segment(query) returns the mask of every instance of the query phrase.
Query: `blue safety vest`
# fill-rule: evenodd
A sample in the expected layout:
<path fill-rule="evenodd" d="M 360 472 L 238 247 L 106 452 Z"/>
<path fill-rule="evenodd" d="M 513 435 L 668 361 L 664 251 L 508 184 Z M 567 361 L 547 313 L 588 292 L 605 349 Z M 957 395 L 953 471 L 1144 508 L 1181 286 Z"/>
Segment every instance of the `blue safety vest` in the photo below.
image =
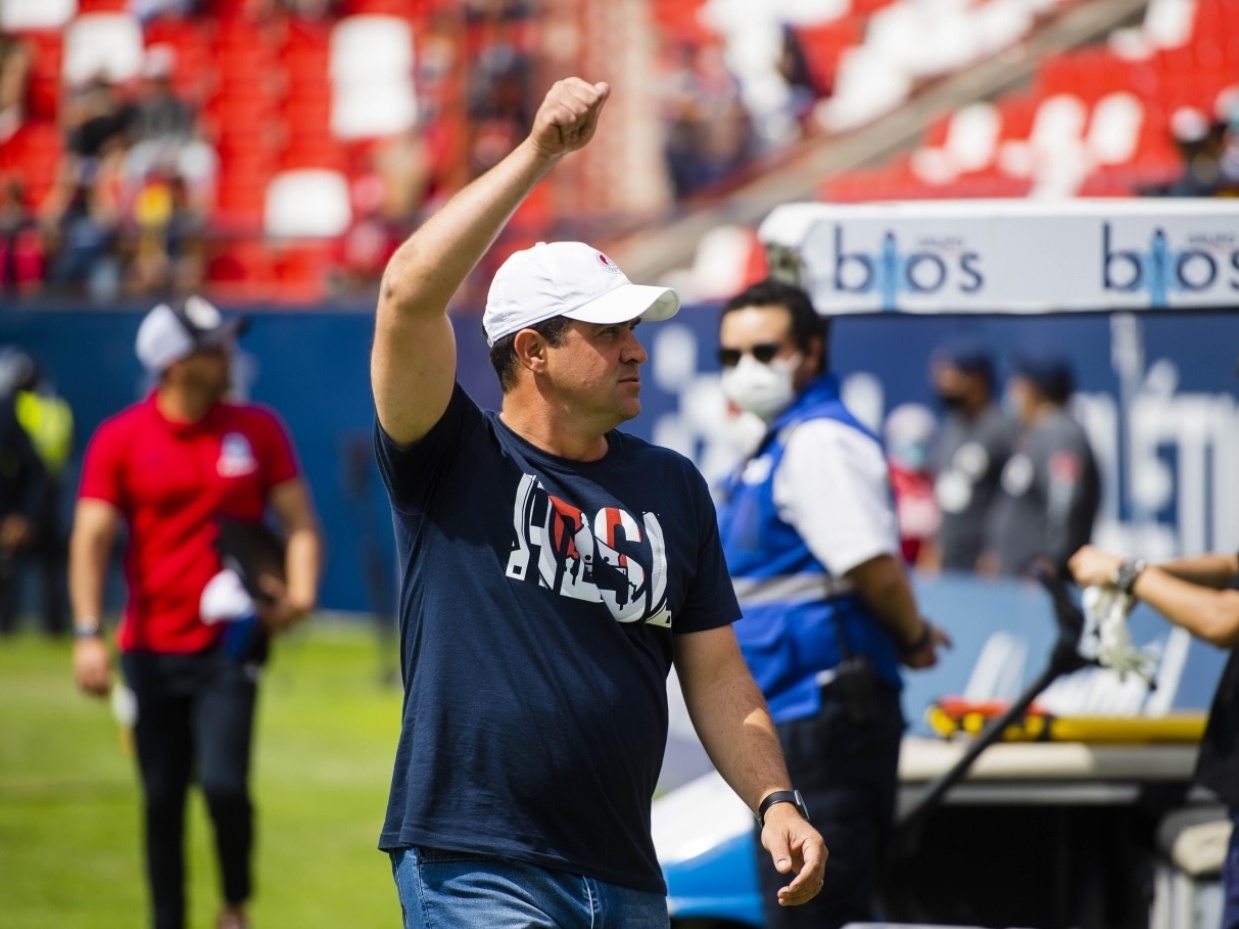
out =
<path fill-rule="evenodd" d="M 797 530 L 780 518 L 773 496 L 774 478 L 786 450 L 786 441 L 797 425 L 810 419 L 832 419 L 856 429 L 876 443 L 880 441 L 855 419 L 840 400 L 838 380 L 827 374 L 812 383 L 771 426 L 755 453 L 729 479 L 718 511 L 721 539 L 743 616 L 734 628 L 747 663 L 767 699 L 775 721 L 782 722 L 815 714 L 821 706 L 821 687 L 840 660 L 840 634 L 851 653 L 869 656 L 880 678 L 899 686 L 898 655 L 894 641 L 853 591 L 847 579 L 834 577 L 807 547 Z"/>

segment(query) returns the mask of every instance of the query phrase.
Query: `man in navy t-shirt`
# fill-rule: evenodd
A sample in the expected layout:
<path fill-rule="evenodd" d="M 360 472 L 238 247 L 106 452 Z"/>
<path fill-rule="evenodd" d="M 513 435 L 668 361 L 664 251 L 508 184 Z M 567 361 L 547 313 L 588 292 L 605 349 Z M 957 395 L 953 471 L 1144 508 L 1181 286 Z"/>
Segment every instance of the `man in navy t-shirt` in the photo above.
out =
<path fill-rule="evenodd" d="M 390 853 L 406 926 L 666 927 L 665 887 L 650 836 L 650 806 L 667 736 L 666 678 L 673 663 L 698 733 L 720 772 L 763 821 L 762 841 L 788 882 L 777 894 L 786 906 L 810 900 L 821 888 L 827 851 L 790 784 L 772 721 L 739 652 L 730 624 L 740 615 L 721 551 L 713 507 L 701 476 L 685 458 L 614 430 L 640 412 L 640 367 L 648 356 L 633 332 L 639 321 L 668 319 L 680 306 L 673 290 L 633 285 L 606 255 L 582 243 L 543 243 L 511 256 L 494 276 L 483 323 L 504 396 L 500 413 L 482 412 L 455 382 L 456 352 L 446 305 L 523 199 L 561 158 L 591 140 L 610 87 L 573 78 L 554 84 L 536 115 L 531 135 L 497 166 L 457 195 L 395 252 L 382 281 L 371 370 L 377 412 L 376 451 L 392 504 L 401 572 L 400 625 L 405 702 L 389 807 L 379 846 Z"/>

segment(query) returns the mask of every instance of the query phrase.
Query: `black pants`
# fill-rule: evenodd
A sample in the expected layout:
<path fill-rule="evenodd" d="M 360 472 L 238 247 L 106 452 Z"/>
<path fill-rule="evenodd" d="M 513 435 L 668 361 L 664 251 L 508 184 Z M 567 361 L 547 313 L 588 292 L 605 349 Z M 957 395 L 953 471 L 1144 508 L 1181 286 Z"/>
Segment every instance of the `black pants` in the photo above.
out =
<path fill-rule="evenodd" d="M 188 655 L 126 653 L 122 659 L 125 676 L 138 701 L 135 740 L 144 796 L 145 856 L 156 929 L 185 929 L 184 823 L 188 786 L 195 776 L 202 790 L 213 826 L 224 901 L 238 905 L 249 899 L 252 890 L 250 863 L 253 840 L 253 814 L 248 785 L 256 692 L 255 671 L 227 657 L 221 648 Z"/>
<path fill-rule="evenodd" d="M 775 893 L 792 879 L 775 871 L 769 854 L 757 841 L 758 872 L 767 929 L 835 929 L 851 921 L 871 921 L 878 873 L 890 834 L 896 798 L 898 755 L 904 725 L 898 689 L 881 683 L 878 687 L 879 714 L 874 721 L 860 726 L 852 721 L 842 700 L 829 684 L 823 689 L 823 705 L 818 715 L 778 724 L 778 732 L 793 784 L 801 791 L 813 824 L 823 835 L 829 852 L 823 890 L 811 901 L 797 907 L 779 907 Z"/>
<path fill-rule="evenodd" d="M 42 631 L 53 636 L 68 634 L 70 627 L 67 608 L 67 542 L 60 524 L 59 506 L 53 502 L 37 515 L 31 541 L 19 551 L 0 558 L 0 635 L 16 632 L 22 600 L 23 579 L 32 573 L 37 573 L 39 586 L 38 615 Z"/>

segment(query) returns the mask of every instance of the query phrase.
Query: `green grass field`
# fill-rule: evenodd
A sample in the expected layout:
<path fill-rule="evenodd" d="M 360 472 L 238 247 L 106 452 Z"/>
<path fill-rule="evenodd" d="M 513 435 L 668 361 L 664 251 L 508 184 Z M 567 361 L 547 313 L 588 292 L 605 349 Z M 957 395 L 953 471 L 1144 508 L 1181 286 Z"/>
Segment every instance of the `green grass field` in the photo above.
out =
<path fill-rule="evenodd" d="M 310 927 L 361 929 L 399 925 L 399 908 L 386 857 L 376 850 L 399 726 L 400 689 L 380 684 L 378 646 L 369 626 L 321 623 L 278 644 L 261 691 L 253 788 L 258 811 L 257 894 L 250 911 L 257 929 L 302 929 Z M 71 682 L 69 643 L 52 643 L 31 635 L 0 641 L 0 926 L 8 929 L 139 929 L 148 922 L 141 862 L 139 806 L 136 770 L 107 704 L 80 696 Z M 209 821 L 196 791 L 190 802 L 190 929 L 212 929 L 219 900 Z"/>

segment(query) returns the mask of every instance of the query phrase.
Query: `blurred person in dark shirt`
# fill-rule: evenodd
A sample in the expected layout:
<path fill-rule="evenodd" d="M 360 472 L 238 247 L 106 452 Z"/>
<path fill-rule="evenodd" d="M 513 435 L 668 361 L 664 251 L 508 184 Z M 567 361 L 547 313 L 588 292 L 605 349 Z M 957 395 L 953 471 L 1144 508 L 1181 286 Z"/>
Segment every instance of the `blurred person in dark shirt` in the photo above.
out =
<path fill-rule="evenodd" d="M 47 508 L 47 497 L 53 491 L 49 474 L 30 437 L 19 422 L 15 402 L 17 392 L 35 377 L 34 363 L 26 353 L 12 346 L 0 348 L 0 634 L 7 635 L 16 631 L 19 607 L 19 582 L 20 560 L 35 544 L 39 523 Z"/>
<path fill-rule="evenodd" d="M 45 267 L 45 252 L 42 234 L 33 215 L 25 203 L 25 189 L 19 178 L 12 176 L 0 180 L 0 292 L 26 294 L 37 292 L 41 285 Z"/>
<path fill-rule="evenodd" d="M 998 498 L 987 523 L 987 550 L 982 557 L 981 573 L 1023 577 L 1037 558 L 1046 558 L 1065 576 L 1068 559 L 1090 540 L 1101 497 L 1100 476 L 1088 438 L 1067 407 L 1074 388 L 1074 372 L 1065 360 L 1052 356 L 1027 356 L 1016 359 L 1015 371 L 1008 385 L 1019 427 L 1012 454 L 1002 471 Z"/>
<path fill-rule="evenodd" d="M 930 458 L 930 468 L 935 478 L 935 495 L 941 514 L 935 565 L 926 565 L 952 571 L 975 571 L 984 547 L 985 525 L 997 495 L 1000 476 L 1010 455 L 1015 433 L 1014 425 L 1001 413 L 994 396 L 995 375 L 992 359 L 986 347 L 977 341 L 961 339 L 936 349 L 931 358 L 931 383 L 945 412 Z"/>

